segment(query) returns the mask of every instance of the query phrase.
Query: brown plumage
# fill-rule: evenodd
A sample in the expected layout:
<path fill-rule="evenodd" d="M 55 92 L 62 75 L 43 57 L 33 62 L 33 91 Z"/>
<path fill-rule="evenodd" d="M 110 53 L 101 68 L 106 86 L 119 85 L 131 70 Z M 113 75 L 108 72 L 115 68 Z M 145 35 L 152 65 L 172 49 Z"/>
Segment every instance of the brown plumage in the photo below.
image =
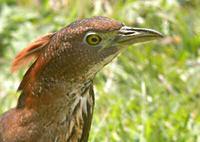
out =
<path fill-rule="evenodd" d="M 12 66 L 12 72 L 16 71 L 32 61 L 33 63 L 24 76 L 22 81 L 18 89 L 21 93 L 16 107 L 3 114 L 0 119 L 0 142 L 87 142 L 91 124 L 94 104 L 93 79 L 96 73 L 115 58 L 124 48 L 125 45 L 146 41 L 162 37 L 161 34 L 153 30 L 128 27 L 117 21 L 103 17 L 95 17 L 77 21 L 55 33 L 51 33 L 41 37 L 27 46 L 24 50 L 19 53 L 14 60 Z"/>

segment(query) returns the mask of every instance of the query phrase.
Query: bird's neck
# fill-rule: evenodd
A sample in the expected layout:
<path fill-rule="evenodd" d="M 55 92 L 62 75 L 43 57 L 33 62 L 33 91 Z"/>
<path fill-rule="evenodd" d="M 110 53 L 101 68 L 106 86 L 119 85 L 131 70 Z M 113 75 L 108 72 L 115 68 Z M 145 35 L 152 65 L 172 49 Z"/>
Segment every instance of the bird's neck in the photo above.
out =
<path fill-rule="evenodd" d="M 21 92 L 21 94 L 18 100 L 18 103 L 17 108 L 24 108 L 37 109 L 41 110 L 41 108 L 45 108 L 50 105 L 51 106 L 56 105 L 54 106 L 59 106 L 59 104 L 65 105 L 69 102 L 75 97 L 79 96 L 83 96 L 84 91 L 88 89 L 92 84 L 92 80 L 88 79 L 89 80 L 72 79 L 64 78 L 65 79 L 59 78 L 55 78 L 51 77 L 45 78 L 41 77 L 34 82 L 32 82 L 25 87 Z"/>
<path fill-rule="evenodd" d="M 92 82 L 91 80 L 87 80 L 87 81 L 80 83 L 75 82 L 73 83 L 69 81 L 63 82 L 58 82 L 53 85 L 49 82 L 49 88 L 47 84 L 41 84 L 36 87 L 36 91 L 40 91 L 39 95 L 37 95 L 37 92 L 33 92 L 29 94 L 21 94 L 18 104 L 18 109 L 28 109 L 33 110 L 38 114 L 36 119 L 41 122 L 39 127 L 44 127 L 48 126 L 47 130 L 44 130 L 44 133 L 51 130 L 52 135 L 56 135 L 58 132 L 60 136 L 59 139 L 65 138 L 65 141 L 71 140 L 72 141 L 84 140 L 87 141 L 91 124 L 92 117 L 94 105 L 94 96 Z M 30 119 L 32 119 L 31 117 L 30 115 Z M 21 92 L 24 93 L 26 92 Z"/>

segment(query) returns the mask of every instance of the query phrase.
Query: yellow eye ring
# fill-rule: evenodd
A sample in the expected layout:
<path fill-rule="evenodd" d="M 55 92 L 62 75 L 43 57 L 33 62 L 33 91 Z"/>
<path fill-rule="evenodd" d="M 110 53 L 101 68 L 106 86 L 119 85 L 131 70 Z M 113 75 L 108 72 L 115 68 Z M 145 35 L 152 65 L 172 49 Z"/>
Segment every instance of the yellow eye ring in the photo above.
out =
<path fill-rule="evenodd" d="M 101 41 L 102 40 L 100 36 L 94 33 L 92 34 L 87 35 L 86 40 L 86 42 L 90 45 L 98 45 Z"/>

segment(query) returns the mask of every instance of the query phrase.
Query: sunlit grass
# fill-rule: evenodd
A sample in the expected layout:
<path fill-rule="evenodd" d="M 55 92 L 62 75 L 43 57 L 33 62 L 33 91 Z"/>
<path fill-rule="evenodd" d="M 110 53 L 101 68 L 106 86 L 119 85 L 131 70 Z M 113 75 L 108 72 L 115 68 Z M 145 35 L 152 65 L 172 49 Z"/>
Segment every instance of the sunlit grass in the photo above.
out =
<path fill-rule="evenodd" d="M 100 15 L 111 17 L 120 20 L 128 25 L 133 26 L 153 28 L 167 35 L 163 40 L 130 47 L 116 60 L 99 73 L 94 81 L 96 96 L 96 101 L 94 117 L 90 137 L 90 141 L 95 142 L 101 141 L 150 142 L 200 142 L 200 91 L 199 87 L 200 81 L 200 61 L 199 52 L 200 44 L 199 11 L 200 9 L 198 1 L 169 1 L 165 0 L 151 1 L 122 0 L 118 1 L 77 1 L 79 0 L 70 1 L 64 0 L 63 3 L 52 6 L 52 1 L 46 1 L 39 3 L 35 3 L 35 1 L 27 1 L 21 0 L 17 2 L 10 0 L 11 1 L 0 2 L 0 97 L 0 113 L 4 112 L 16 104 L 17 96 L 15 92 L 24 72 L 12 75 L 9 70 L 12 58 L 28 43 L 40 35 L 57 30 L 75 20 L 75 19 Z"/>

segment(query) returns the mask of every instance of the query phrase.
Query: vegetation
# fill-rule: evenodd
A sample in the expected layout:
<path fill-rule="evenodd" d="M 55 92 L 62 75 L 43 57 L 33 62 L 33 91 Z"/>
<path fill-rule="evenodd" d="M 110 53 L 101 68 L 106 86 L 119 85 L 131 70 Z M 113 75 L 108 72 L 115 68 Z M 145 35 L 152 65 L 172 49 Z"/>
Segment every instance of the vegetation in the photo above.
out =
<path fill-rule="evenodd" d="M 152 142 L 200 142 L 200 25 L 200 4 L 199 0 L 157 0 L 151 1 L 129 0 L 95 0 L 97 1 L 77 0 L 46 0 L 42 1 L 38 0 L 0 0 L 0 113 L 4 112 L 15 105 L 19 94 L 15 93 L 25 70 L 15 74 L 10 73 L 10 64 L 15 55 L 31 41 L 43 34 L 57 30 L 77 19 L 99 15 L 110 17 L 121 21 L 131 26 L 153 28 L 163 33 L 167 36 L 162 40 L 135 46 L 131 46 L 116 60 L 97 75 L 95 80 L 96 102 L 94 117 L 90 137 L 91 142 Z"/>

